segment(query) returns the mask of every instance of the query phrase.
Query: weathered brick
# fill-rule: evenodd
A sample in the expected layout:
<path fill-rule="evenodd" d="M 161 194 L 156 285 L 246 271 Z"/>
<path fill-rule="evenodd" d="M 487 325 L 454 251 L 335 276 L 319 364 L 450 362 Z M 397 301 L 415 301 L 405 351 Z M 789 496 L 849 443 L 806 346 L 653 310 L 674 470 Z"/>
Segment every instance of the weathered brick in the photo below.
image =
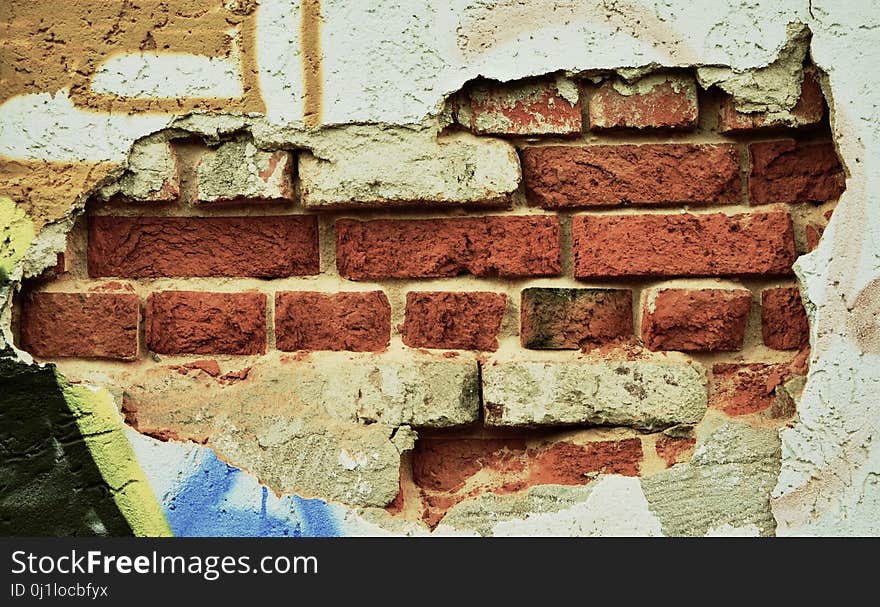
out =
<path fill-rule="evenodd" d="M 551 216 L 490 216 L 478 217 L 411 220 L 378 220 L 370 221 L 340 220 L 336 222 L 336 248 L 337 268 L 342 276 L 355 280 L 373 280 L 391 278 L 450 277 L 465 273 L 483 277 L 555 276 L 561 272 L 559 219 Z"/>
<path fill-rule="evenodd" d="M 611 341 L 633 335 L 632 308 L 632 292 L 627 289 L 595 289 L 539 288 L 525 288 L 521 295 L 521 323 L 520 336 L 523 347 L 534 349 L 578 349 Z"/>
<path fill-rule="evenodd" d="M 762 363 L 744 364 L 735 364 L 722 363 L 713 365 L 710 398 L 710 404 L 714 409 L 719 409 L 732 416 L 746 415 L 772 409 L 777 403 L 777 389 L 794 375 L 788 364 L 766 364 Z"/>
<path fill-rule="evenodd" d="M 526 442 L 521 439 L 428 439 L 419 440 L 413 452 L 413 480 L 418 487 L 434 491 L 456 491 L 464 487 L 466 481 L 479 471 L 487 468 L 499 472 L 523 472 L 526 467 L 523 458 L 526 452 Z"/>
<path fill-rule="evenodd" d="M 666 466 L 670 467 L 675 464 L 684 462 L 688 456 L 692 454 L 696 443 L 696 439 L 687 437 L 677 437 L 662 435 L 656 439 L 655 446 L 656 454 L 666 462 Z"/>
<path fill-rule="evenodd" d="M 523 178 L 530 202 L 550 209 L 630 204 L 643 205 L 682 204 L 726 204 L 739 202 L 741 195 L 741 179 L 737 147 L 730 144 L 642 144 L 633 145 L 545 146 L 522 149 Z"/>
<path fill-rule="evenodd" d="M 390 340 L 391 310 L 388 299 L 382 291 L 366 292 L 323 293 L 313 292 L 277 292 L 275 298 L 275 325 L 276 347 L 282 351 L 319 350 L 380 351 L 386 348 Z"/>
<path fill-rule="evenodd" d="M 845 175 L 832 143 L 798 143 L 790 139 L 749 144 L 751 168 L 749 178 L 749 191 L 751 204 L 811 202 L 824 202 L 837 199 L 845 190 Z"/>
<path fill-rule="evenodd" d="M 302 201 L 306 208 L 323 209 L 408 206 L 423 208 L 429 206 L 507 205 L 520 183 L 519 161 L 515 148 L 509 143 L 496 138 L 482 137 L 466 132 L 448 133 L 438 136 L 433 128 L 416 129 L 409 126 L 393 127 L 386 125 L 379 129 L 374 125 L 348 125 L 344 128 L 324 131 L 313 153 L 299 152 L 298 169 Z"/>
<path fill-rule="evenodd" d="M 788 212 L 774 211 L 727 216 L 723 214 L 677 214 L 574 216 L 572 227 L 576 278 L 591 278 L 654 276 L 789 275 L 796 256 L 792 222 Z"/>
<path fill-rule="evenodd" d="M 271 152 L 258 149 L 251 141 L 230 141 L 208 150 L 203 154 L 197 167 L 197 201 L 202 202 L 218 202 L 240 200 L 292 200 L 294 191 L 292 181 L 294 161 L 290 152 L 280 150 Z"/>
<path fill-rule="evenodd" d="M 483 396 L 486 424 L 492 426 L 570 425 L 575 424 L 622 425 L 645 429 L 654 429 L 680 424 L 693 424 L 701 419 L 707 405 L 705 372 L 699 364 L 644 361 L 628 361 L 589 363 L 580 360 L 558 362 L 492 360 L 482 366 Z"/>
<path fill-rule="evenodd" d="M 134 201 L 143 202 L 164 202 L 176 200 L 180 193 L 179 163 L 175 149 L 168 141 L 161 142 L 139 142 L 134 145 L 128 160 L 128 165 L 124 173 L 117 181 L 102 188 L 98 193 L 101 198 L 108 199 L 117 194 Z"/>
<path fill-rule="evenodd" d="M 720 106 L 718 130 L 722 133 L 740 133 L 763 129 L 771 129 L 785 127 L 801 127 L 813 125 L 818 123 L 824 118 L 825 104 L 823 95 L 814 69 L 806 69 L 804 75 L 801 88 L 801 95 L 796 105 L 789 111 L 770 113 L 761 112 L 751 113 L 737 112 L 732 96 L 726 96 L 722 101 Z"/>
<path fill-rule="evenodd" d="M 263 354 L 266 349 L 266 295 L 259 293 L 218 293 L 183 291 L 162 291 L 150 295 L 147 299 L 145 318 L 147 349 L 160 354 Z"/>
<path fill-rule="evenodd" d="M 546 441 L 530 446 L 522 439 L 425 438 L 418 441 L 413 452 L 413 481 L 420 491 L 423 505 L 423 520 L 432 528 L 442 520 L 448 510 L 465 499 L 487 493 L 503 495 L 541 484 L 584 485 L 603 474 L 639 475 L 643 453 L 640 439 L 636 438 L 579 443 L 568 441 Z"/>
<path fill-rule="evenodd" d="M 643 455 L 641 441 L 637 438 L 612 441 L 599 441 L 580 444 L 563 441 L 548 444 L 542 449 L 530 450 L 530 484 L 545 484 L 578 485 L 585 484 L 600 474 L 618 474 L 628 476 L 638 476 Z"/>
<path fill-rule="evenodd" d="M 468 88 L 457 100 L 455 109 L 457 122 L 478 134 L 513 135 L 540 135 L 549 134 L 562 135 L 580 133 L 582 125 L 582 113 L 577 84 L 570 79 L 554 79 L 529 80 L 505 83 L 495 82 L 482 82 Z"/>
<path fill-rule="evenodd" d="M 698 117 L 697 85 L 693 77 L 685 77 L 668 74 L 659 74 L 646 77 L 633 84 L 628 84 L 620 80 L 609 80 L 602 84 L 590 99 L 589 106 L 590 127 L 594 129 L 637 128 L 693 129 L 696 125 Z"/>
<path fill-rule="evenodd" d="M 239 410 L 241 402 L 248 402 L 260 413 L 276 411 L 273 422 L 298 413 L 319 418 L 325 426 L 339 428 L 339 421 L 359 426 L 382 425 L 388 429 L 405 425 L 442 428 L 472 424 L 479 419 L 479 383 L 477 362 L 465 355 L 452 358 L 422 354 L 414 351 L 373 353 L 332 352 L 324 351 L 301 356 L 289 355 L 276 359 L 264 358 L 253 364 L 243 381 L 225 383 L 202 373 L 180 374 L 176 369 L 156 368 L 131 390 L 131 400 L 144 427 L 159 427 L 173 420 L 199 430 L 217 410 Z M 273 440 L 287 440 L 285 436 L 274 434 Z"/>
<path fill-rule="evenodd" d="M 21 311 L 21 347 L 35 356 L 43 358 L 67 357 L 100 358 L 134 360 L 138 354 L 139 297 L 132 293 L 62 293 L 36 292 L 27 294 L 23 299 Z"/>
<path fill-rule="evenodd" d="M 751 308 L 752 294 L 748 289 L 653 289 L 648 292 L 645 302 L 642 323 L 642 338 L 646 347 L 653 350 L 708 351 L 735 351 L 742 348 L 748 316 Z"/>
<path fill-rule="evenodd" d="M 410 347 L 494 351 L 498 348 L 497 337 L 503 317 L 506 304 L 506 295 L 497 293 L 485 292 L 408 292 L 406 298 L 405 321 L 401 329 L 403 342 Z"/>
<path fill-rule="evenodd" d="M 762 290 L 762 335 L 764 344 L 768 347 L 779 350 L 796 349 L 809 344 L 809 332 L 808 319 L 797 287 L 783 287 Z"/>
<path fill-rule="evenodd" d="M 268 278 L 315 274 L 319 272 L 318 231 L 315 216 L 231 217 L 128 217 L 94 216 L 89 219 L 88 267 L 91 277 L 120 277 L 137 278 L 218 276 L 248 276 Z"/>

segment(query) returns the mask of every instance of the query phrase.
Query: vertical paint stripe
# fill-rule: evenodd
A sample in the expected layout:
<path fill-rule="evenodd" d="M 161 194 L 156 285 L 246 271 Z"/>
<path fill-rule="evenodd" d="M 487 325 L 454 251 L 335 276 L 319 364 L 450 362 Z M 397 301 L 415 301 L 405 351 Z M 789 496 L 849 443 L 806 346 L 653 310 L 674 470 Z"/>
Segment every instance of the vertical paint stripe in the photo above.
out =
<path fill-rule="evenodd" d="M 313 128 L 321 124 L 322 104 L 322 58 L 320 40 L 321 15 L 320 0 L 302 0 L 300 9 L 301 15 L 300 31 L 302 52 L 304 90 L 303 120 L 307 128 Z"/>
<path fill-rule="evenodd" d="M 93 389 L 83 385 L 70 385 L 61 375 L 57 374 L 58 383 L 62 388 L 64 397 L 73 415 L 94 462 L 108 486 L 115 503 L 136 536 L 172 536 L 171 529 L 147 478 L 140 465 L 124 431 L 120 414 L 109 392 L 105 388 Z"/>

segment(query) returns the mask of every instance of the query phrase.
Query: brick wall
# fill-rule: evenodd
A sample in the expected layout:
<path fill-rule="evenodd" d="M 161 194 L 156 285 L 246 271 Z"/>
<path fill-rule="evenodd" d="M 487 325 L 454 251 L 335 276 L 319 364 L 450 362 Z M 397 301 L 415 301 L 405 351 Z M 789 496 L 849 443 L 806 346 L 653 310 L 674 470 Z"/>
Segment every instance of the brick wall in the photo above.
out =
<path fill-rule="evenodd" d="M 68 364 L 100 358 L 102 371 L 116 376 L 124 389 L 151 368 L 200 372 L 224 384 L 247 378 L 247 369 L 265 360 L 278 365 L 306 364 L 317 351 L 364 353 L 381 374 L 387 356 L 479 366 L 477 393 L 453 415 L 434 392 L 450 389 L 449 382 L 426 383 L 423 405 L 437 410 L 404 418 L 420 432 L 416 448 L 402 459 L 400 493 L 387 510 L 434 524 L 459 500 L 484 492 L 511 493 L 538 484 L 585 484 L 601 473 L 644 475 L 689 459 L 695 445 L 692 429 L 708 407 L 762 425 L 785 424 L 794 413 L 790 391 L 805 370 L 809 331 L 791 268 L 797 256 L 814 248 L 843 188 L 843 174 L 830 138 L 823 98 L 810 71 L 804 82 L 802 100 L 787 117 L 740 114 L 721 93 L 701 90 L 687 72 L 654 74 L 636 88 L 612 80 L 571 82 L 564 95 L 558 77 L 511 83 L 475 82 L 451 100 L 453 123 L 449 129 L 508 139 L 519 149 L 522 187 L 501 207 L 473 202 L 453 208 L 372 201 L 368 211 L 312 211 L 299 198 L 313 161 L 299 166 L 297 151 L 258 150 L 245 138 L 211 147 L 190 138 L 158 144 L 153 150 L 162 171 L 152 195 L 137 197 L 121 189 L 107 200 L 91 200 L 53 274 L 27 285 L 17 302 L 19 345 L 39 359 Z M 130 411 L 129 422 L 166 439 L 180 431 L 154 426 Z M 334 372 L 339 382 L 353 381 L 343 366 Z"/>

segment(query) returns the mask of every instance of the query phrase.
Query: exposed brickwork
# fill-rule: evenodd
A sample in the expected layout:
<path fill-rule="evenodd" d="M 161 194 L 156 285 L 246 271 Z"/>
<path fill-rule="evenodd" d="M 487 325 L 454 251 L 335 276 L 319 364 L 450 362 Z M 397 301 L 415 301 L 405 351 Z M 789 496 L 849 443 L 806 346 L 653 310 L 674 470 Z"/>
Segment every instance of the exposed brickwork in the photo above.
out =
<path fill-rule="evenodd" d="M 731 416 L 746 415 L 774 409 L 777 404 L 777 389 L 795 374 L 789 364 L 775 364 L 755 363 L 749 364 L 721 363 L 713 366 L 712 373 L 712 385 L 710 393 L 710 407 L 719 409 Z"/>
<path fill-rule="evenodd" d="M 642 323 L 642 338 L 646 346 L 652 350 L 709 351 L 736 351 L 742 347 L 752 300 L 752 293 L 746 289 L 659 289 L 649 291 L 645 302 Z"/>
<path fill-rule="evenodd" d="M 521 439 L 436 439 L 419 440 L 413 455 L 413 481 L 420 491 L 423 504 L 423 520 L 432 527 L 440 522 L 448 509 L 464 499 L 482 493 L 504 494 L 522 490 L 530 486 L 546 484 L 580 485 L 587 484 L 601 474 L 615 474 L 634 476 L 639 475 L 643 454 L 641 442 L 638 438 L 589 442 L 581 444 L 568 441 L 548 442 L 544 441 L 531 445 Z"/>
<path fill-rule="evenodd" d="M 138 348 L 139 299 L 136 295 L 128 293 L 58 293 L 38 292 L 29 294 L 23 302 L 21 324 L 21 346 L 36 356 L 44 358 L 65 357 L 101 358 L 131 360 L 137 358 Z"/>
<path fill-rule="evenodd" d="M 763 129 L 776 129 L 787 126 L 794 127 L 810 126 L 819 123 L 824 116 L 825 108 L 825 101 L 814 69 L 807 69 L 805 73 L 801 88 L 801 95 L 797 103 L 790 112 L 773 115 L 769 115 L 765 113 L 743 113 L 736 110 L 732 97 L 727 96 L 722 100 L 720 108 L 718 130 L 723 133 L 741 133 Z"/>
<path fill-rule="evenodd" d="M 599 474 L 618 474 L 637 477 L 643 455 L 640 439 L 626 439 L 628 440 L 598 442 L 579 445 L 567 442 L 559 442 L 551 444 L 539 450 L 530 450 L 530 484 L 557 484 L 570 485 L 585 484 Z"/>
<path fill-rule="evenodd" d="M 656 439 L 655 446 L 656 454 L 663 459 L 668 467 L 687 460 L 689 455 L 693 452 L 696 442 L 696 438 L 680 437 L 674 437 L 662 435 Z"/>
<path fill-rule="evenodd" d="M 456 118 L 458 122 L 475 133 L 503 135 L 565 135 L 579 133 L 582 127 L 582 111 L 576 83 L 547 79 L 506 83 L 486 82 L 475 85 L 459 96 L 456 106 Z M 568 89 L 564 97 L 559 90 L 560 86 Z M 574 102 L 565 97 L 574 94 Z"/>
<path fill-rule="evenodd" d="M 611 80 L 602 84 L 590 99 L 589 106 L 590 126 L 594 129 L 631 128 L 641 129 L 646 128 L 691 129 L 696 126 L 699 113 L 696 82 L 691 78 L 669 76 L 651 78 L 640 86 L 630 86 Z"/>
<path fill-rule="evenodd" d="M 259 293 L 214 293 L 183 291 L 164 291 L 151 294 L 147 299 L 145 318 L 147 348 L 160 354 L 260 354 L 266 351 L 266 296 Z"/>
<path fill-rule="evenodd" d="M 722 97 L 719 125 L 714 116 L 721 93 L 700 90 L 691 75 L 679 70 L 652 74 L 633 83 L 584 80 L 558 74 L 505 83 L 476 80 L 449 98 L 440 131 L 362 124 L 303 132 L 303 149 L 260 149 L 245 131 L 219 133 L 216 139 L 137 143 L 119 179 L 100 189 L 68 243 L 58 268 L 24 283 L 13 309 L 20 346 L 73 378 L 89 370 L 90 357 L 137 362 L 99 367 L 123 390 L 125 418 L 136 430 L 161 439 L 209 443 L 230 463 L 252 472 L 274 489 L 317 496 L 436 526 L 453 507 L 453 527 L 487 503 L 511 510 L 574 490 L 541 485 L 584 485 L 604 475 L 644 476 L 645 488 L 660 476 L 699 473 L 708 452 L 699 443 L 729 416 L 773 434 L 794 418 L 809 356 L 807 320 L 790 277 L 797 254 L 815 247 L 845 183 L 830 140 L 824 102 L 811 70 L 793 111 L 744 115 Z"/>
<path fill-rule="evenodd" d="M 632 291 L 623 289 L 529 288 L 522 291 L 520 336 L 523 347 L 534 349 L 576 349 L 598 345 L 631 336 L 633 332 L 632 309 Z"/>
<path fill-rule="evenodd" d="M 534 204 L 550 209 L 635 204 L 642 205 L 677 204 L 724 204 L 740 202 L 741 180 L 737 146 L 726 144 L 643 144 L 639 145 L 551 146 L 529 147 L 522 150 L 523 177 L 530 201 Z"/>
<path fill-rule="evenodd" d="M 367 221 L 341 220 L 336 223 L 337 242 L 336 247 L 337 265 L 340 275 L 355 280 L 374 280 L 390 278 L 429 277 L 449 277 L 467 273 L 477 276 L 553 276 L 561 273 L 559 220 L 555 217 L 539 216 L 491 216 L 426 220 L 383 220 Z"/>
<path fill-rule="evenodd" d="M 738 215 L 709 214 L 574 216 L 572 227 L 576 278 L 660 276 L 789 275 L 796 255 L 791 218 L 787 212 L 773 211 Z"/>
<path fill-rule="evenodd" d="M 487 292 L 408 292 L 406 298 L 405 322 L 401 329 L 404 344 L 413 347 L 495 351 L 498 346 L 496 337 L 500 328 L 506 304 L 506 295 Z"/>
<path fill-rule="evenodd" d="M 242 202 L 256 200 L 292 200 L 294 191 L 292 180 L 294 158 L 289 152 L 279 150 L 271 152 L 257 149 L 252 143 L 234 141 L 206 151 L 200 160 L 197 169 L 197 201 L 205 203 L 237 201 Z"/>
<path fill-rule="evenodd" d="M 89 219 L 88 267 L 90 276 L 97 277 L 154 278 L 159 277 L 224 277 L 247 276 L 270 278 L 315 274 L 319 271 L 317 223 L 315 216 L 251 217 L 136 217 L 94 216 Z"/>
<path fill-rule="evenodd" d="M 316 350 L 380 351 L 384 349 L 390 341 L 391 322 L 391 308 L 386 295 L 381 291 L 325 294 L 318 292 L 278 292 L 275 297 L 275 325 L 276 347 L 283 351 Z"/>
<path fill-rule="evenodd" d="M 749 149 L 751 168 L 749 179 L 749 193 L 752 204 L 815 202 L 824 202 L 837 199 L 845 189 L 845 176 L 832 142 L 800 144 L 792 139 L 750 144 Z"/>
<path fill-rule="evenodd" d="M 797 287 L 782 287 L 763 290 L 761 297 L 762 307 L 762 333 L 764 344 L 771 348 L 779 350 L 796 349 L 807 345 L 809 341 L 809 329 L 807 316 Z"/>

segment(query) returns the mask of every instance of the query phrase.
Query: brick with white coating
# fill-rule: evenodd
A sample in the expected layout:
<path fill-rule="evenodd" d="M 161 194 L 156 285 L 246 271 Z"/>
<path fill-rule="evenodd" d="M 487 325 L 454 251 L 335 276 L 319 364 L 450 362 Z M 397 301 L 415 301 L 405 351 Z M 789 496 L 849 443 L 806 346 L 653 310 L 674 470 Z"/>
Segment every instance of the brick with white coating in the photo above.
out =
<path fill-rule="evenodd" d="M 564 77 L 553 79 L 528 80 L 504 83 L 494 82 L 482 82 L 471 87 L 458 98 L 456 106 L 456 117 L 458 122 L 475 133 L 501 135 L 564 135 L 580 133 L 582 125 L 582 113 L 577 83 Z"/>
<path fill-rule="evenodd" d="M 293 200 L 292 174 L 294 161 L 290 152 L 281 150 L 271 151 L 260 150 L 251 141 L 231 141 L 209 150 L 204 153 L 197 167 L 197 201 L 205 203 L 231 201 L 244 199 L 259 200 Z"/>
<path fill-rule="evenodd" d="M 117 181 L 99 190 L 100 198 L 107 199 L 118 194 L 130 200 L 140 202 L 168 202 L 176 199 L 180 193 L 180 180 L 177 153 L 168 141 L 160 142 L 139 142 L 134 145 L 129 156 L 127 169 Z"/>
<path fill-rule="evenodd" d="M 696 126 L 698 117 L 698 107 L 697 86 L 694 78 L 667 74 L 654 74 L 629 84 L 621 80 L 610 80 L 603 83 L 590 99 L 589 110 L 591 129 L 636 128 L 692 129 Z"/>
<path fill-rule="evenodd" d="M 299 156 L 298 167 L 304 207 L 313 209 L 400 206 L 439 206 L 506 204 L 520 183 L 520 167 L 516 150 L 507 142 L 466 133 L 437 137 L 435 133 L 399 127 L 378 129 L 359 126 L 329 132 L 312 154 L 304 153 Z"/>
<path fill-rule="evenodd" d="M 701 419 L 707 407 L 707 382 L 704 368 L 697 363 L 658 362 L 648 361 L 590 362 L 575 360 L 567 361 L 491 361 L 482 366 L 483 399 L 487 426 L 587 425 L 620 425 L 649 430 L 659 429 L 679 424 L 694 424 Z"/>

